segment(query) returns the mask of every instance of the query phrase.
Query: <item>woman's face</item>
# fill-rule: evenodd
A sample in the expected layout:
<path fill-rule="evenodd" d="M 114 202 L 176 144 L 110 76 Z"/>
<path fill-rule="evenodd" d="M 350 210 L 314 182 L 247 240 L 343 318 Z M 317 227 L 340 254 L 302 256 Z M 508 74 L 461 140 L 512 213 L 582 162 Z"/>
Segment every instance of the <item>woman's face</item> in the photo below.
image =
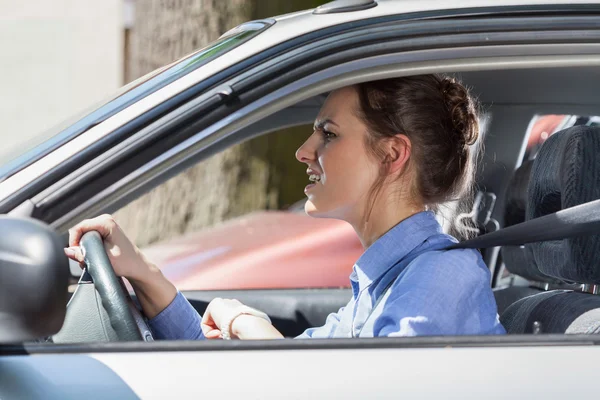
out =
<path fill-rule="evenodd" d="M 358 106 L 358 94 L 353 87 L 346 87 L 330 93 L 316 120 L 314 131 L 308 139 L 296 152 L 296 158 L 308 166 L 307 173 L 311 182 L 305 189 L 308 200 L 304 209 L 310 216 L 342 219 L 352 223 L 361 219 L 369 192 L 376 181 L 379 173 L 378 165 L 372 156 L 368 155 L 365 147 L 367 128 L 355 114 Z"/>

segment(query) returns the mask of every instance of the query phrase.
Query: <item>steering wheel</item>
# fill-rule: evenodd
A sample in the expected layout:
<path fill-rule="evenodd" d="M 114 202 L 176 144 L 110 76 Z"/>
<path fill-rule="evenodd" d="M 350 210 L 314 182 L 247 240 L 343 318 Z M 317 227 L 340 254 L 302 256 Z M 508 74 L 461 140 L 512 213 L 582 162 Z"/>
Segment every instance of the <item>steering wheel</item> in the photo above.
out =
<path fill-rule="evenodd" d="M 91 231 L 84 234 L 80 242 L 83 251 L 86 268 L 67 307 L 67 314 L 63 327 L 51 340 L 56 343 L 65 342 L 112 341 L 153 341 L 152 334 L 144 318 L 130 296 L 121 278 L 117 277 L 106 253 L 101 235 L 95 231 Z"/>

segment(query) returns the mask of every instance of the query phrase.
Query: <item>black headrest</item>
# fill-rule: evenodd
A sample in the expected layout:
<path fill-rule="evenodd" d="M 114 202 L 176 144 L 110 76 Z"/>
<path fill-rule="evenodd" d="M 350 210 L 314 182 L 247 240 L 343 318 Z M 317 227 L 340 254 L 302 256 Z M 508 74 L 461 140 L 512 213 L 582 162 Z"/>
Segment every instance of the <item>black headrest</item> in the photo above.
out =
<path fill-rule="evenodd" d="M 600 128 L 585 126 L 576 126 L 554 134 L 543 144 L 533 164 L 529 186 L 526 218 L 530 219 L 539 217 L 600 198 Z M 600 284 L 600 235 L 589 235 L 574 238 L 528 244 L 536 267 L 544 274 L 570 282 L 593 284 Z"/>
<path fill-rule="evenodd" d="M 525 221 L 526 217 L 526 208 L 528 196 L 528 188 L 533 164 L 533 160 L 528 160 L 515 170 L 507 188 L 505 206 L 504 227 L 511 226 Z M 531 250 L 522 246 L 505 246 L 501 248 L 502 258 L 507 269 L 511 272 L 529 280 L 546 283 L 557 283 L 561 280 L 547 276 L 540 271 L 532 260 Z"/>

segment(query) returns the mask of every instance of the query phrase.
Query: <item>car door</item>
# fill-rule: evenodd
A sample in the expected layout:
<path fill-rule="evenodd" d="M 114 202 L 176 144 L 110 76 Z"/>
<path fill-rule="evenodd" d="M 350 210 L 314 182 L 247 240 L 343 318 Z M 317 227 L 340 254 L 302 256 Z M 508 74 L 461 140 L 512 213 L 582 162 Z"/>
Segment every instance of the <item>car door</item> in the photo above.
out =
<path fill-rule="evenodd" d="M 25 348 L 2 346 L 0 360 L 0 393 L 3 399 L 56 399 L 95 398 L 144 399 L 218 397 L 226 399 L 248 398 L 252 399 L 361 398 L 395 399 L 401 396 L 412 398 L 490 399 L 569 398 L 574 387 L 593 391 L 596 373 L 592 361 L 600 348 L 595 340 L 579 337 L 568 340 L 535 335 L 525 336 L 500 336 L 495 339 L 477 338 L 411 338 L 299 340 L 241 342 L 156 343 L 53 346 L 29 346 Z"/>
<path fill-rule="evenodd" d="M 549 6 L 532 10 L 518 7 L 493 10 L 484 8 L 458 12 L 430 12 L 410 16 L 399 14 L 339 26 L 288 47 L 216 82 L 161 114 L 127 125 L 130 141 L 104 143 L 77 162 L 66 160 L 53 169 L 52 177 L 37 177 L 4 197 L 1 210 L 28 213 L 63 232 L 77 220 L 116 209 L 180 171 L 226 147 L 263 132 L 252 125 L 275 114 L 293 117 L 293 105 L 344 84 L 404 74 L 566 66 L 571 67 L 598 62 L 598 11 L 593 8 L 573 8 L 573 13 L 560 14 L 561 25 L 557 26 L 557 8 Z M 221 397 L 296 398 L 311 396 L 353 398 L 363 397 L 434 396 L 473 398 L 489 397 L 564 396 L 571 387 L 592 389 L 592 358 L 597 350 L 594 337 L 552 337 L 536 336 L 350 339 L 258 342 L 139 343 L 3 346 L 0 366 L 14 372 L 17 389 L 25 391 L 25 377 L 32 376 L 61 395 L 69 384 L 56 379 L 86 370 L 82 382 L 117 395 L 147 398 L 187 397 L 217 394 Z M 258 291 L 263 309 L 273 305 L 275 313 L 289 293 Z M 332 293 L 315 291 L 307 294 L 309 306 L 323 303 Z M 503 151 L 499 164 L 516 165 L 520 152 Z M 208 300 L 203 293 L 184 293 L 200 308 Z M 529 385 L 532 373 L 547 378 L 539 388 Z M 495 190 L 502 195 L 504 179 L 498 179 Z M 506 136 L 487 143 L 493 148 L 498 141 L 507 141 Z M 334 300 L 329 306 L 333 311 L 341 300 Z"/>

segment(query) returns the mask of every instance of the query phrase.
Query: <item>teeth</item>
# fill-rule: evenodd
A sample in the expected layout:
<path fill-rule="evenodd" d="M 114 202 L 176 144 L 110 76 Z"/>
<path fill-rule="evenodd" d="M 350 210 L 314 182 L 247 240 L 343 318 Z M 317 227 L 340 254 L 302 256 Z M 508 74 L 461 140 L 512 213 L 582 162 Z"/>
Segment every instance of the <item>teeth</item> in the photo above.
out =
<path fill-rule="evenodd" d="M 309 180 L 312 182 L 316 182 L 320 181 L 320 175 L 312 174 L 310 175 L 309 176 Z"/>

